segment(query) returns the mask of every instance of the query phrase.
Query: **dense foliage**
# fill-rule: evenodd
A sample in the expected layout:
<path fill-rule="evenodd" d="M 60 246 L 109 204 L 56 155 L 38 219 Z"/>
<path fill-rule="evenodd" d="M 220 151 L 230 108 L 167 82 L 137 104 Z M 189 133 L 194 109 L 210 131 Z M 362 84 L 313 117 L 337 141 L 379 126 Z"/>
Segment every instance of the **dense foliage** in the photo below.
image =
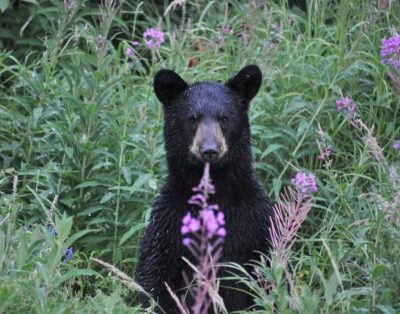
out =
<path fill-rule="evenodd" d="M 144 227 L 147 212 L 166 174 L 162 136 L 162 109 L 152 91 L 152 79 L 156 71 L 163 67 L 173 69 L 189 82 L 207 79 L 224 81 L 246 64 L 255 63 L 263 69 L 264 83 L 250 110 L 256 171 L 272 199 L 277 201 L 284 186 L 291 185 L 291 180 L 298 171 L 314 175 L 316 185 L 313 205 L 291 248 L 289 263 L 291 278 L 283 280 L 283 266 L 273 262 L 270 268 L 261 262 L 257 281 L 243 273 L 243 279 L 253 290 L 256 301 L 266 312 L 278 307 L 280 313 L 302 312 L 397 313 L 400 309 L 400 143 L 400 70 L 397 66 L 399 58 L 400 1 L 366 0 L 341 1 L 308 0 L 307 13 L 296 8 L 288 9 L 283 1 L 158 1 L 87 1 L 83 0 L 9 1 L 0 0 L 0 76 L 0 312 L 15 313 L 30 312 L 51 313 L 92 312 L 107 313 L 140 311 L 136 301 L 136 286 L 127 275 L 133 278 L 137 259 L 138 239 Z M 264 289 L 267 282 L 274 282 L 274 288 Z"/>

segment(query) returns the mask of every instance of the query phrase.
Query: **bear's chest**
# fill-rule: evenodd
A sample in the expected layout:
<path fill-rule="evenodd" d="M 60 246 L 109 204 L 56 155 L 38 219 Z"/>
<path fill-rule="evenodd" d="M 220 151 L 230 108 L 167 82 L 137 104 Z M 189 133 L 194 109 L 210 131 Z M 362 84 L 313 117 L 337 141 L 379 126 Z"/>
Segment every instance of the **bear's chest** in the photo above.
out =
<path fill-rule="evenodd" d="M 221 245 L 222 251 L 221 261 L 225 262 L 236 262 L 240 263 L 245 262 L 254 257 L 254 251 L 266 252 L 268 244 L 266 240 L 268 229 L 268 215 L 259 204 L 255 204 L 254 201 L 246 201 L 242 200 L 234 202 L 230 199 L 218 199 L 218 204 L 219 210 L 224 213 L 224 226 L 226 234 Z M 185 210 L 182 211 L 178 219 L 180 223 L 176 231 L 180 243 L 176 243 L 183 251 L 183 256 L 190 258 L 192 253 L 182 245 L 183 237 L 189 236 L 198 241 L 195 235 L 191 234 L 185 235 L 182 234 L 182 221 L 187 212 L 190 212 L 192 217 L 199 217 L 199 209 L 194 206 L 185 206 Z M 211 244 L 217 240 L 218 236 L 208 239 Z"/>

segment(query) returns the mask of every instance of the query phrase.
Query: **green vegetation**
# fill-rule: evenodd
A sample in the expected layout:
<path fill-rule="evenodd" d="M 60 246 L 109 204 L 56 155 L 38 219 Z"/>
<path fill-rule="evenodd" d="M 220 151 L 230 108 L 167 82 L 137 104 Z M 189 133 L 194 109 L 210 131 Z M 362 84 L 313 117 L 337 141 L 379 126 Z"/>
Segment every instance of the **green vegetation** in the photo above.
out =
<path fill-rule="evenodd" d="M 137 259 L 138 240 L 143 229 L 147 212 L 166 175 L 162 135 L 162 108 L 153 93 L 152 78 L 159 68 L 172 68 L 189 82 L 207 79 L 224 81 L 246 64 L 257 63 L 264 73 L 264 82 L 250 109 L 255 165 L 258 175 L 274 202 L 298 170 L 315 174 L 318 189 L 311 209 L 293 244 L 289 262 L 291 274 L 289 287 L 281 264 L 260 267 L 260 282 L 243 275 L 263 311 L 271 312 L 274 306 L 282 313 L 399 313 L 400 306 L 400 150 L 392 146 L 400 137 L 400 70 L 389 64 L 381 64 L 380 46 L 382 38 L 394 36 L 400 29 L 400 3 L 396 1 L 355 0 L 351 1 L 309 0 L 307 14 L 295 8 L 289 10 L 282 1 L 173 1 L 180 5 L 168 6 L 168 1 L 121 1 L 115 6 L 112 1 L 29 1 L 0 1 L 0 44 L 0 313 L 140 313 L 133 283 L 116 275 L 111 264 L 133 278 Z M 149 28 L 157 28 L 164 32 L 165 40 L 159 48 L 148 49 L 142 35 Z M 355 116 L 337 111 L 335 101 L 350 96 L 356 104 Z M 324 159 L 318 157 L 329 145 L 333 153 Z M 269 281 L 276 286 L 267 294 L 264 289 Z M 91 258 L 110 263 L 109 268 Z"/>

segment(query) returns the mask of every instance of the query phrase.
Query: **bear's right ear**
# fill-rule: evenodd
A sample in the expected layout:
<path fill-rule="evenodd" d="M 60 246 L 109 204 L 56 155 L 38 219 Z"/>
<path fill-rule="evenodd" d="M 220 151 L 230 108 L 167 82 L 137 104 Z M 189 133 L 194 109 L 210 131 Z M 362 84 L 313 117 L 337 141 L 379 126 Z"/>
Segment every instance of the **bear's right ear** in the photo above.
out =
<path fill-rule="evenodd" d="M 228 80 L 225 84 L 232 89 L 237 92 L 241 95 L 249 102 L 257 93 L 261 85 L 262 79 L 262 74 L 260 68 L 256 65 L 248 65 L 239 71 L 235 76 Z"/>
<path fill-rule="evenodd" d="M 188 84 L 177 74 L 173 71 L 164 69 L 162 69 L 155 75 L 154 80 L 154 90 L 156 95 L 163 105 L 167 106 L 171 104 L 172 100 L 187 88 Z"/>

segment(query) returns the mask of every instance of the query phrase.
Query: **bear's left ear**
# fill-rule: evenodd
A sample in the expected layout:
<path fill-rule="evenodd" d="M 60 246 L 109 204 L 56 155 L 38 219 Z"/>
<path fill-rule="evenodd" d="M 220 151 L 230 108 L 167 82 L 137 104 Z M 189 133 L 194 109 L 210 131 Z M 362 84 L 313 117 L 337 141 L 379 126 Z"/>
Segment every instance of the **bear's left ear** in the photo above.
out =
<path fill-rule="evenodd" d="M 257 65 L 248 65 L 241 70 L 233 77 L 226 82 L 226 85 L 241 95 L 249 102 L 257 93 L 261 85 L 262 79 L 262 75 L 261 71 Z"/>
<path fill-rule="evenodd" d="M 155 93 L 159 100 L 166 106 L 170 105 L 175 97 L 176 97 L 188 87 L 188 84 L 177 74 L 171 70 L 162 69 L 155 75 L 153 84 Z"/>

